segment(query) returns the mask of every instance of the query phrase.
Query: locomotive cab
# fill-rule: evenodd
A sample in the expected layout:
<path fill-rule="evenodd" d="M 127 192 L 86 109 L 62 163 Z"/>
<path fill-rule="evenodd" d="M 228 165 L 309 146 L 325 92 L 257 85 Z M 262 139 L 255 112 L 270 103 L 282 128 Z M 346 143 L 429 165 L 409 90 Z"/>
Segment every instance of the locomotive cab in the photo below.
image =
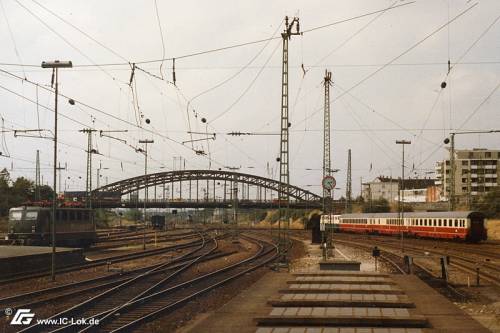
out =
<path fill-rule="evenodd" d="M 9 212 L 8 231 L 7 239 L 19 244 L 26 245 L 49 245 L 51 242 L 51 208 L 32 206 L 23 206 L 19 207 L 11 208 Z M 88 209 L 68 208 L 58 208 L 56 212 L 56 235 L 57 245 L 78 246 L 86 247 L 95 242 L 96 238 L 95 227 L 92 216 L 92 212 Z"/>

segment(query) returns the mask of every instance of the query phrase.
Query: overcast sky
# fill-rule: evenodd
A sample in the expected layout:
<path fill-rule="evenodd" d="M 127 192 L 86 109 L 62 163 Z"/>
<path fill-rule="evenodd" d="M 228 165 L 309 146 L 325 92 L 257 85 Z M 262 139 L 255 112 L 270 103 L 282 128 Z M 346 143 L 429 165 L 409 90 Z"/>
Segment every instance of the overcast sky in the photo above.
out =
<path fill-rule="evenodd" d="M 71 60 L 76 67 L 60 70 L 60 93 L 76 100 L 74 107 L 63 97 L 59 104 L 59 160 L 69 168 L 63 174 L 69 190 L 84 190 L 87 137 L 78 131 L 85 127 L 106 130 L 129 130 L 125 133 L 110 134 L 128 143 L 94 135 L 94 143 L 101 155 L 94 156 L 94 164 L 110 182 L 144 173 L 144 157 L 133 150 L 141 139 L 151 139 L 149 172 L 172 170 L 174 157 L 183 156 L 188 170 L 209 168 L 208 153 L 212 159 L 211 168 L 241 167 L 240 171 L 269 177 L 272 169 L 276 174 L 279 139 L 278 135 L 230 136 L 223 134 L 234 131 L 279 134 L 281 80 L 281 34 L 285 15 L 298 16 L 303 31 L 395 6 L 403 6 L 294 36 L 290 40 L 290 182 L 319 193 L 322 174 L 323 78 L 326 69 L 332 71 L 331 103 L 332 121 L 332 165 L 340 170 L 336 176 L 340 193 L 345 194 L 347 150 L 352 149 L 353 194 L 359 194 L 360 176 L 365 181 L 381 174 L 397 177 L 401 172 L 401 146 L 394 144 L 397 139 L 411 140 L 412 144 L 406 147 L 407 174 L 430 177 L 436 161 L 448 155 L 442 141 L 451 130 L 479 130 L 500 129 L 500 94 L 497 90 L 500 80 L 500 23 L 493 24 L 500 14 L 500 0 L 417 0 L 413 2 L 388 0 L 299 1 L 156 1 L 164 43 L 163 47 L 154 1 L 114 1 L 0 0 L 0 69 L 50 88 L 51 70 L 38 68 L 41 62 L 54 59 Z M 54 94 L 2 72 L 0 76 L 0 114 L 7 129 L 53 129 Z M 13 177 L 22 176 L 34 179 L 36 149 L 40 150 L 44 182 L 51 182 L 52 141 L 45 139 L 17 137 L 8 131 L 2 135 L 0 166 L 12 169 Z M 500 149 L 500 134 L 457 136 L 456 148 L 480 147 Z M 174 57 L 176 61 L 176 87 L 172 83 L 172 61 L 144 63 L 134 73 L 134 98 L 130 87 L 131 65 L 112 65 Z M 190 57 L 184 55 L 270 38 L 277 37 L 268 41 Z M 216 141 L 181 144 L 185 141 L 201 139 L 206 135 L 186 133 L 190 129 L 195 132 L 217 132 Z M 208 155 L 199 157 L 193 150 L 203 150 Z M 466 11 L 450 24 L 445 23 Z M 207 118 L 208 126 L 202 123 L 201 118 Z M 448 73 L 448 59 L 453 66 Z M 440 88 L 445 79 L 447 88 Z"/>

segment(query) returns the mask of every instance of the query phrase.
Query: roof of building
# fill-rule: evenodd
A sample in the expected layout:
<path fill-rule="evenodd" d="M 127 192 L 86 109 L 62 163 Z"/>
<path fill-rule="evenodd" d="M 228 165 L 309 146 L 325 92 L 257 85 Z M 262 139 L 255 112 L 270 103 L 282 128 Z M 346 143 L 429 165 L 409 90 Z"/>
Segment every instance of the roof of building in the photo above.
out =
<path fill-rule="evenodd" d="M 435 179 L 427 178 L 409 178 L 404 180 L 404 188 L 407 189 L 416 189 L 427 188 L 427 187 L 435 185 Z M 398 183 L 400 179 L 399 178 L 395 178 L 383 176 L 377 176 L 373 182 L 362 183 L 365 185 L 376 183 Z"/>

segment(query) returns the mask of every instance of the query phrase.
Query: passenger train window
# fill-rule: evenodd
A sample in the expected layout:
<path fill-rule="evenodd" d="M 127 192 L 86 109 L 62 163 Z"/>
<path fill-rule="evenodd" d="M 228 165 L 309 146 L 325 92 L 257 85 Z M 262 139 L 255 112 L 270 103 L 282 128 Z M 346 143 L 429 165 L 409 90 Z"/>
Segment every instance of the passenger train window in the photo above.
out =
<path fill-rule="evenodd" d="M 456 218 L 454 221 L 454 226 L 457 227 L 458 227 L 458 221 Z"/>

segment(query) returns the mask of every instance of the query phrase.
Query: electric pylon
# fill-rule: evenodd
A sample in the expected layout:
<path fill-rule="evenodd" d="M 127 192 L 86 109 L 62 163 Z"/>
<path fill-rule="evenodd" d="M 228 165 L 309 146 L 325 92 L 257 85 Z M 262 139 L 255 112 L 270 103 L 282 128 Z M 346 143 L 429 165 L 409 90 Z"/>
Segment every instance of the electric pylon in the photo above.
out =
<path fill-rule="evenodd" d="M 279 159 L 280 165 L 280 179 L 278 200 L 279 206 L 278 237 L 278 242 L 280 255 L 280 259 L 283 263 L 288 264 L 289 230 L 289 216 L 288 212 L 290 203 L 289 192 L 289 126 L 290 128 L 288 101 L 289 103 L 288 84 L 288 43 L 292 35 L 300 35 L 299 18 L 295 17 L 289 24 L 288 15 L 285 19 L 285 31 L 281 34 L 283 43 L 282 58 L 282 86 L 281 109 L 280 155 Z M 294 24 L 296 28 L 295 32 L 291 32 Z M 281 224 L 283 223 L 285 228 Z"/>
<path fill-rule="evenodd" d="M 36 164 L 35 183 L 35 201 L 40 201 L 40 188 L 41 184 L 40 179 L 40 163 L 39 150 L 37 150 L 36 153 Z"/>
<path fill-rule="evenodd" d="M 332 85 L 331 76 L 331 72 L 325 70 L 324 85 L 324 129 L 323 162 L 323 178 L 327 176 L 331 176 L 331 168 L 330 131 L 330 86 Z M 331 190 L 324 188 L 323 191 L 323 198 L 331 198 Z"/>
<path fill-rule="evenodd" d="M 98 130 L 88 128 L 80 130 L 80 132 L 86 133 L 88 137 L 87 154 L 86 187 L 87 200 L 86 201 L 86 207 L 92 209 L 92 199 L 91 195 L 92 187 L 92 154 L 97 152 L 92 148 L 92 133 L 97 131 Z"/>

